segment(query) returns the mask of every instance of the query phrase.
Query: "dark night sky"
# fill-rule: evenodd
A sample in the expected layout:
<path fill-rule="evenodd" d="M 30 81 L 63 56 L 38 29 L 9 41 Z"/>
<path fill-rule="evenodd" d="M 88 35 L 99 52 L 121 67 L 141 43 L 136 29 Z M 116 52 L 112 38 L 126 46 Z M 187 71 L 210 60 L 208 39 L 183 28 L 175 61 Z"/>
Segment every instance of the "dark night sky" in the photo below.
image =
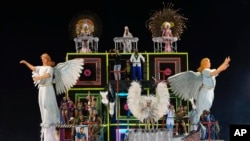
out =
<path fill-rule="evenodd" d="M 35 65 L 40 64 L 40 60 L 39 56 L 44 52 L 48 52 L 56 62 L 65 61 L 66 52 L 75 52 L 74 43 L 69 37 L 69 24 L 73 17 L 85 10 L 93 11 L 100 19 L 102 27 L 102 33 L 100 37 L 99 47 L 99 51 L 102 52 L 114 47 L 113 38 L 117 36 L 122 36 L 124 26 L 128 25 L 133 35 L 139 37 L 139 50 L 145 49 L 149 52 L 154 50 L 150 32 L 145 28 L 145 23 L 149 18 L 151 13 L 163 7 L 163 1 L 152 0 L 135 4 L 133 1 L 100 2 L 92 0 L 89 2 L 78 1 L 72 2 L 61 1 L 29 3 L 21 2 L 1 2 L 0 6 L 1 18 L 1 78 L 2 76 L 1 95 L 0 138 L 7 139 L 8 136 L 16 136 L 13 140 L 21 139 L 27 141 L 39 140 L 40 132 L 40 116 L 37 99 L 37 89 L 33 86 L 31 78 L 31 72 L 25 67 L 19 64 L 20 59 L 26 59 Z M 173 2 L 175 8 L 181 8 L 180 12 L 188 18 L 187 27 L 178 43 L 178 52 L 189 52 L 189 70 L 196 70 L 202 57 L 209 57 L 212 62 L 212 67 L 217 67 L 223 61 L 226 56 L 230 56 L 232 60 L 230 67 L 226 72 L 221 73 L 217 80 L 217 85 L 215 91 L 215 98 L 213 106 L 211 110 L 215 115 L 219 121 L 222 127 L 222 133 L 221 138 L 229 141 L 229 124 L 235 124 L 246 123 L 250 124 L 250 111 L 248 107 L 250 99 L 250 71 L 249 54 L 250 42 L 249 38 L 250 28 L 250 2 L 247 0 L 229 0 L 223 3 L 216 0 L 203 1 L 191 0 L 164 1 L 166 2 Z M 26 129 L 21 127 L 26 126 Z"/>

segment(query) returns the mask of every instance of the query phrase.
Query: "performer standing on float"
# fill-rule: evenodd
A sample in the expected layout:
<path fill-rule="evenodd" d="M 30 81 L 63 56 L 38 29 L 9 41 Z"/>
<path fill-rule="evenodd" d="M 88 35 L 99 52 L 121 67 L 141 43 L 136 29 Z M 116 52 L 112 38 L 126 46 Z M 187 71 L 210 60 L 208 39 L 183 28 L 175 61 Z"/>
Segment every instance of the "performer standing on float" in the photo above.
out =
<path fill-rule="evenodd" d="M 125 26 L 124 28 L 124 32 L 123 37 L 125 38 L 123 42 L 123 53 L 131 53 L 132 47 L 132 43 L 130 39 L 125 39 L 128 38 L 132 38 L 133 36 L 131 32 L 129 30 L 128 26 Z"/>
<path fill-rule="evenodd" d="M 139 54 L 137 49 L 135 49 L 133 54 L 132 54 L 130 58 L 130 62 L 132 62 L 132 74 L 133 80 L 137 80 L 141 81 L 142 79 L 142 67 L 141 60 L 144 64 L 145 60 L 145 59 L 140 53 Z"/>
<path fill-rule="evenodd" d="M 152 129 L 154 129 L 154 126 L 158 121 L 161 118 L 168 112 L 169 102 L 170 96 L 169 98 L 169 93 L 166 82 L 159 82 L 157 85 L 156 89 L 156 93 L 157 94 L 148 96 L 142 95 L 141 94 L 142 90 L 141 85 L 138 81 L 132 81 L 130 87 L 129 87 L 127 99 L 128 107 L 133 115 L 135 117 L 142 122 L 145 123 L 145 129 L 150 129 L 150 124 Z"/>
<path fill-rule="evenodd" d="M 166 128 L 170 131 L 171 137 L 173 134 L 174 123 L 175 117 L 175 109 L 174 105 L 170 104 L 169 107 L 169 109 L 166 116 Z"/>
<path fill-rule="evenodd" d="M 90 53 L 91 51 L 89 47 L 89 39 L 87 38 L 92 37 L 92 35 L 89 28 L 88 24 L 84 23 L 82 26 L 82 30 L 81 31 L 80 36 L 84 38 L 82 42 L 82 47 L 80 51 L 81 52 L 86 53 Z"/>
<path fill-rule="evenodd" d="M 162 36 L 163 40 L 165 44 L 165 52 L 171 52 L 172 51 L 171 48 L 172 37 L 173 37 L 171 29 L 170 30 L 171 24 L 169 22 L 165 22 L 163 23 Z"/>
<path fill-rule="evenodd" d="M 121 69 L 121 56 L 118 49 L 114 49 L 113 51 L 115 52 L 113 54 L 111 49 L 110 51 L 109 49 L 109 55 L 114 59 L 114 63 L 113 70 L 115 80 L 121 80 L 121 71 L 120 73 Z"/>

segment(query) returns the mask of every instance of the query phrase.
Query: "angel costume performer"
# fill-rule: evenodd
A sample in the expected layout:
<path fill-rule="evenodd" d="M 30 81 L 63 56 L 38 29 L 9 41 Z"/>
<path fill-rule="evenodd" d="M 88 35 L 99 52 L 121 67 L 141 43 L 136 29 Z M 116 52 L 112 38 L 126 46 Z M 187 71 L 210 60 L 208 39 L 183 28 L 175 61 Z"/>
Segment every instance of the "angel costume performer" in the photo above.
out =
<path fill-rule="evenodd" d="M 185 72 L 178 73 L 174 75 L 169 77 L 168 80 L 173 91 L 176 95 L 185 100 L 190 100 L 192 104 L 194 110 L 196 110 L 197 114 L 192 117 L 194 121 L 199 121 L 200 117 L 204 110 L 205 110 L 209 111 L 212 106 L 214 99 L 214 89 L 216 84 L 216 80 L 215 77 L 220 73 L 225 70 L 229 67 L 230 58 L 228 56 L 221 65 L 216 69 L 210 69 L 211 65 L 210 60 L 209 58 L 203 58 L 201 61 L 200 67 L 198 68 L 198 72 L 189 71 Z M 196 101 L 196 105 L 195 105 L 191 99 L 197 100 Z"/>
<path fill-rule="evenodd" d="M 156 122 L 167 113 L 169 104 L 169 94 L 166 83 L 164 82 L 162 82 L 158 83 L 156 90 L 156 96 L 150 95 L 152 96 L 141 96 L 141 86 L 138 81 L 133 81 L 130 86 L 128 92 L 127 100 L 129 109 L 130 109 L 132 114 L 139 120 L 146 123 L 146 129 L 148 124 L 148 127 L 150 122 L 151 122 L 152 126 L 153 129 L 154 127 L 154 123 Z"/>
<path fill-rule="evenodd" d="M 60 115 L 59 109 L 57 103 L 55 92 L 53 84 L 53 77 L 55 74 L 55 78 L 57 94 L 63 93 L 64 92 L 75 84 L 77 79 L 78 79 L 80 70 L 82 69 L 83 62 L 84 61 L 80 59 L 78 60 L 72 60 L 65 63 L 59 63 L 57 66 L 53 67 L 54 66 L 54 62 L 53 62 L 48 54 L 44 53 L 41 57 L 43 65 L 41 66 L 34 66 L 24 60 L 20 61 L 21 64 L 25 64 L 28 68 L 32 70 L 32 75 L 34 82 L 35 86 L 38 86 L 39 92 L 38 100 L 41 116 L 42 121 L 41 126 L 41 140 L 46 141 L 57 141 L 56 134 L 56 125 L 60 123 Z M 68 81 L 67 77 L 73 79 L 69 80 Z M 72 72 L 69 75 L 68 72 Z"/>

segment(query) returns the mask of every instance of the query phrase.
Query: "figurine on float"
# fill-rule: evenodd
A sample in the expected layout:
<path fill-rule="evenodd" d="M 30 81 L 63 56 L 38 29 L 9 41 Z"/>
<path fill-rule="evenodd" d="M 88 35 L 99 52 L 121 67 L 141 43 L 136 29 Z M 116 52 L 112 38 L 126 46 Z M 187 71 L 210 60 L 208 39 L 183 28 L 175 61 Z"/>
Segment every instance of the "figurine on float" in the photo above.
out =
<path fill-rule="evenodd" d="M 210 111 L 210 109 L 212 106 L 214 99 L 214 91 L 216 84 L 216 77 L 222 72 L 228 69 L 229 65 L 230 60 L 231 61 L 230 57 L 226 57 L 223 63 L 216 69 L 211 69 L 211 63 L 209 58 L 206 57 L 201 60 L 200 65 L 200 66 L 197 70 L 198 72 L 191 71 L 181 72 L 167 78 L 173 93 L 182 99 L 191 101 L 193 109 L 194 110 L 196 115 L 193 115 L 192 120 L 198 122 L 200 121 L 200 117 L 202 114 L 204 110 Z M 195 105 L 193 101 L 193 100 L 195 100 Z M 197 123 L 192 123 L 195 124 L 199 124 Z"/>
<path fill-rule="evenodd" d="M 20 63 L 26 65 L 32 72 L 32 78 L 34 82 L 34 85 L 38 87 L 38 101 L 40 109 L 42 123 L 40 124 L 41 128 L 41 140 L 46 141 L 56 141 L 56 125 L 60 123 L 60 113 L 59 108 L 57 102 L 55 93 L 60 94 L 67 92 L 73 85 L 75 85 L 78 79 L 83 68 L 83 59 L 73 59 L 65 62 L 59 63 L 55 66 L 55 63 L 47 53 L 43 53 L 41 56 L 42 65 L 35 66 L 31 64 L 25 60 L 21 60 Z M 53 85 L 55 82 L 55 90 Z"/>

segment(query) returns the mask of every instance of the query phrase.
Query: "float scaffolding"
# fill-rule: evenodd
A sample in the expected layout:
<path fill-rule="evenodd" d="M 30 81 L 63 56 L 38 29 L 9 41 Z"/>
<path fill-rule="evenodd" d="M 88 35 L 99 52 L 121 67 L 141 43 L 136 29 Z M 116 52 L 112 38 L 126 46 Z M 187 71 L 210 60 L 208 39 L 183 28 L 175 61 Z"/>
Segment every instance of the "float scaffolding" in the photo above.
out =
<path fill-rule="evenodd" d="M 67 95 L 72 101 L 76 103 L 77 99 L 81 99 L 83 102 L 87 102 L 85 98 L 86 98 L 89 93 L 96 98 L 97 107 L 98 113 L 102 119 L 102 137 L 104 141 L 123 141 L 128 133 L 133 133 L 134 130 L 145 126 L 145 124 L 141 123 L 130 113 L 126 107 L 127 91 L 130 85 L 131 81 L 124 78 L 124 70 L 126 66 L 126 62 L 130 57 L 132 53 L 121 53 L 122 70 L 121 72 L 122 80 L 114 80 L 114 73 L 113 69 L 114 61 L 112 57 L 111 59 L 108 53 L 67 53 L 66 60 L 69 60 L 75 58 L 84 58 L 84 68 L 79 79 L 74 87 L 67 91 Z M 166 80 L 170 76 L 176 73 L 188 70 L 188 53 L 184 52 L 166 53 L 146 53 L 140 52 L 145 58 L 146 62 L 142 65 L 143 75 L 143 79 L 141 82 L 143 89 L 142 94 L 147 95 L 154 94 L 155 87 L 154 79 L 153 81 L 152 76 L 160 80 Z M 110 101 L 111 97 L 113 98 L 114 106 L 114 113 L 110 116 L 110 104 L 106 104 L 106 105 L 102 103 L 102 97 L 99 91 L 106 91 L 109 84 L 112 88 L 113 94 L 108 96 Z M 71 136 L 71 132 L 72 128 L 60 128 L 60 141 L 70 141 L 72 137 Z M 170 88 L 170 102 L 176 106 L 181 105 L 187 105 L 190 110 L 189 102 L 181 100 L 177 97 L 172 94 Z M 162 117 L 155 126 L 157 126 L 157 130 L 162 131 L 166 128 L 165 117 Z M 189 129 L 189 121 L 186 122 L 187 129 Z"/>
<path fill-rule="evenodd" d="M 178 129 L 179 136 L 175 136 L 166 129 L 166 120 L 164 116 L 156 123 L 156 127 L 153 131 L 140 128 L 145 127 L 145 123 L 142 123 L 130 113 L 127 104 L 128 89 L 132 81 L 130 76 L 130 80 L 125 73 L 126 67 L 126 61 L 129 60 L 133 51 L 138 48 L 139 37 L 134 37 L 130 38 L 118 37 L 113 38 L 115 49 L 124 50 L 124 41 L 131 41 L 131 53 L 121 53 L 121 80 L 115 80 L 113 68 L 114 64 L 114 59 L 110 57 L 108 52 L 98 52 L 98 45 L 99 39 L 101 32 L 101 24 L 98 16 L 92 13 L 84 13 L 71 21 L 71 29 L 75 44 L 76 53 L 66 53 L 66 61 L 75 58 L 84 58 L 84 68 L 79 79 L 74 87 L 71 88 L 65 95 L 75 102 L 79 99 L 84 103 L 87 103 L 86 98 L 89 94 L 96 99 L 96 108 L 98 115 L 102 118 L 102 123 L 99 135 L 99 141 L 110 141 L 151 140 L 159 141 L 163 138 L 168 141 L 178 141 L 182 140 L 189 141 L 191 137 L 192 139 L 200 136 L 199 132 L 191 134 L 186 137 L 182 135 L 182 131 Z M 178 13 L 179 9 L 176 10 L 172 9 L 172 3 L 162 9 L 153 13 L 146 23 L 146 26 L 152 34 L 152 42 L 153 52 L 140 52 L 145 59 L 145 63 L 142 63 L 142 81 L 140 81 L 142 88 L 142 95 L 146 95 L 155 94 L 155 81 L 151 78 L 153 77 L 159 80 L 167 80 L 168 77 L 177 73 L 189 70 L 188 57 L 188 52 L 178 52 L 177 47 L 177 43 L 186 26 L 187 18 Z M 58 125 L 60 141 L 71 141 L 75 136 L 72 131 L 76 130 L 75 125 L 70 125 L 64 126 Z M 173 94 L 173 93 L 169 87 L 170 97 L 170 103 L 176 108 L 180 105 L 186 106 L 189 112 L 191 108 L 189 101 L 182 100 Z M 163 31 L 167 22 L 170 26 L 171 32 L 171 36 L 163 36 Z M 85 128 L 89 129 L 86 132 L 89 141 L 93 139 L 91 137 L 92 135 L 91 124 L 86 123 Z M 172 50 L 167 53 L 165 48 L 167 42 Z M 190 125 L 188 118 L 185 121 L 188 133 Z M 81 52 L 81 49 L 87 45 L 87 51 Z M 106 92 L 106 102 L 103 102 L 103 96 Z M 90 33 L 95 36 L 81 36 Z M 89 119 L 88 115 L 85 115 L 85 118 Z M 89 32 L 85 32 L 86 28 Z"/>

